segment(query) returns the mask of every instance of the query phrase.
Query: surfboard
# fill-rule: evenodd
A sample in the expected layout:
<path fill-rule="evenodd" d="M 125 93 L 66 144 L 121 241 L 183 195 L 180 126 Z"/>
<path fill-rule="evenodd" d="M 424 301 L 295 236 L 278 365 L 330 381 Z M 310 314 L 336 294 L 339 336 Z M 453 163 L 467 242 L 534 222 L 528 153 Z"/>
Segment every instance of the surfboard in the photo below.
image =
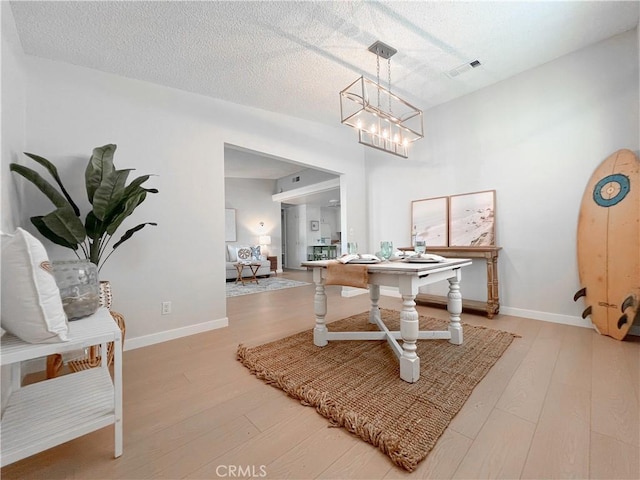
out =
<path fill-rule="evenodd" d="M 589 316 L 596 330 L 601 334 L 622 340 L 640 314 L 640 162 L 634 152 L 624 149 L 612 154 L 599 165 L 592 175 L 584 191 L 579 216 L 577 236 L 577 245 L 579 276 L 582 288 L 574 295 L 574 301 L 584 296 L 586 307 L 581 317 Z"/>

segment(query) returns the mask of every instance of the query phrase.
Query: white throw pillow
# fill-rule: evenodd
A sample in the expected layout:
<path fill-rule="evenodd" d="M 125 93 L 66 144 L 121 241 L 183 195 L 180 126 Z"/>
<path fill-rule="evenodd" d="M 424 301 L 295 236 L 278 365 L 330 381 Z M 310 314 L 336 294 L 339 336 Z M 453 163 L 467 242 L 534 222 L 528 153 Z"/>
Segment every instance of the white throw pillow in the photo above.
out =
<path fill-rule="evenodd" d="M 67 341 L 68 325 L 61 298 L 45 248 L 40 241 L 19 227 L 13 235 L 2 235 L 1 258 L 1 294 L 2 298 L 0 320 L 2 328 L 29 343 L 50 343 Z"/>
<path fill-rule="evenodd" d="M 228 261 L 232 262 L 236 262 L 237 260 L 237 255 L 236 250 L 237 252 L 237 247 L 231 245 L 227 245 L 227 251 Z"/>

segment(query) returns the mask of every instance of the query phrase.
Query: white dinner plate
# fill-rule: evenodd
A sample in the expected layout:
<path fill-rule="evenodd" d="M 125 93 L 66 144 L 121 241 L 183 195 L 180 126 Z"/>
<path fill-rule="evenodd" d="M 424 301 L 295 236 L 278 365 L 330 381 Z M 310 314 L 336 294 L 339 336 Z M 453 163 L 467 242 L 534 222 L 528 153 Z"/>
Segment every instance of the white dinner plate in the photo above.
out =
<path fill-rule="evenodd" d="M 355 259 L 347 262 L 347 264 L 371 264 L 380 263 L 380 260 L 370 259 Z"/>
<path fill-rule="evenodd" d="M 441 261 L 440 260 L 424 258 L 417 258 L 411 257 L 404 260 L 402 261 L 409 263 L 441 263 Z"/>

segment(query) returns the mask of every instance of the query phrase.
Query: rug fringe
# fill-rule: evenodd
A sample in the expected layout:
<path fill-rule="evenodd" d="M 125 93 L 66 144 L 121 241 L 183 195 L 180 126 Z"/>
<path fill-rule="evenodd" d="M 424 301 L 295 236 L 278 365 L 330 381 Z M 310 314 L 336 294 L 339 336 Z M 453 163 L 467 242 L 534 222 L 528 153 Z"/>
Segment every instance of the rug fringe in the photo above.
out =
<path fill-rule="evenodd" d="M 335 404 L 326 392 L 321 392 L 307 386 L 296 388 L 291 385 L 283 375 L 274 375 L 259 364 L 245 345 L 239 344 L 236 355 L 238 360 L 254 375 L 268 384 L 282 390 L 292 397 L 300 401 L 302 405 L 315 407 L 317 412 L 330 421 L 330 427 L 342 427 L 374 446 L 390 457 L 395 464 L 410 472 L 416 469 L 418 461 L 410 459 L 400 451 L 400 440 L 395 436 L 380 431 L 376 426 L 375 422 L 364 416 L 354 412 L 346 411 Z"/>

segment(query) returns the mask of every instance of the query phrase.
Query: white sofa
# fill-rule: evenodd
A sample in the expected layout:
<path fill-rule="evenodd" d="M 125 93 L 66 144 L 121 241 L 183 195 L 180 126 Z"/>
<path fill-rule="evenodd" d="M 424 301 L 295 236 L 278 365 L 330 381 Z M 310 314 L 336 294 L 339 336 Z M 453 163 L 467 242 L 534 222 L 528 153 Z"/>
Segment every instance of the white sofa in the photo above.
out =
<path fill-rule="evenodd" d="M 259 255 L 259 246 L 235 245 L 226 244 L 226 280 L 235 280 L 237 277 L 237 270 L 234 264 L 238 262 L 238 250 L 240 249 L 246 253 L 246 249 L 247 249 L 254 254 L 258 253 L 260 259 L 256 260 L 255 256 L 247 258 L 245 259 L 260 263 L 260 266 L 256 272 L 256 276 L 269 276 L 271 273 L 271 263 L 263 255 Z M 244 268 L 242 274 L 243 277 L 251 276 L 251 272 L 249 268 Z"/>

